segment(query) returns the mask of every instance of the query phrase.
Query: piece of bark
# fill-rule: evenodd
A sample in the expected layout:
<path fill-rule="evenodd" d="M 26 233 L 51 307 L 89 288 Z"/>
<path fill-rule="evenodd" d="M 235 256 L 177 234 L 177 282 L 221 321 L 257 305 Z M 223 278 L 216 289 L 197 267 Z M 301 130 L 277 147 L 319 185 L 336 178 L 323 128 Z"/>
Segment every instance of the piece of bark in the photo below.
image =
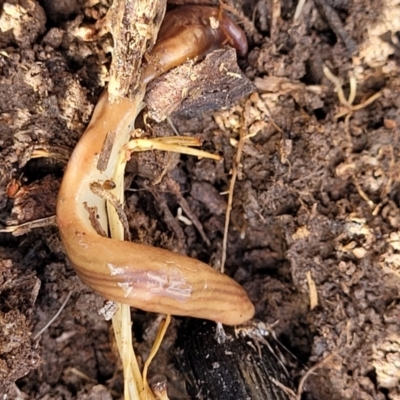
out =
<path fill-rule="evenodd" d="M 173 113 L 187 118 L 199 115 L 204 112 L 230 107 L 234 104 L 254 91 L 254 86 L 246 77 L 238 67 L 237 62 L 236 52 L 233 48 L 228 47 L 215 51 L 207 56 L 203 61 L 195 65 L 189 62 L 172 70 L 150 84 L 145 100 L 149 116 L 159 123 Z"/>
<path fill-rule="evenodd" d="M 158 0 L 117 0 L 112 2 L 105 18 L 105 26 L 108 32 L 112 35 L 114 44 L 112 60 L 110 68 L 110 77 L 108 87 L 108 93 L 111 98 L 128 97 L 133 98 L 137 90 L 140 86 L 141 79 L 141 75 L 131 71 L 140 71 L 144 54 L 152 48 L 156 40 L 157 34 L 165 14 L 166 5 L 166 1 Z"/>
<path fill-rule="evenodd" d="M 198 400 L 240 400 L 244 399 L 259 400 L 290 400 L 282 386 L 291 388 L 292 384 L 276 358 L 266 346 L 248 337 L 236 336 L 233 327 L 224 327 L 227 337 L 225 343 L 219 344 L 215 338 L 216 324 L 211 322 L 191 319 L 184 323 L 180 331 L 178 343 L 182 350 L 179 356 L 179 366 L 185 378 L 188 392 L 191 398 Z"/>

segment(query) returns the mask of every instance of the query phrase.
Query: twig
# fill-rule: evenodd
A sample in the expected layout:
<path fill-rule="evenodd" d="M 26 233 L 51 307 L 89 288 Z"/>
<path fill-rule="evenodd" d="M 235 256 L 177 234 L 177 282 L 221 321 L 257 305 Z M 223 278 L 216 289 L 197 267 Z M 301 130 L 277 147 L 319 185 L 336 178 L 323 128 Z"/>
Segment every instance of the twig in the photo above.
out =
<path fill-rule="evenodd" d="M 187 146 L 200 146 L 201 142 L 198 138 L 181 136 L 177 137 L 171 136 L 173 137 L 163 137 L 148 139 L 134 139 L 127 143 L 125 147 L 126 150 L 132 152 L 139 152 L 143 151 L 156 150 L 174 152 L 200 157 L 209 158 L 216 160 L 221 160 L 221 156 L 204 151 L 192 148 Z"/>
<path fill-rule="evenodd" d="M 0 232 L 12 233 L 15 237 L 26 233 L 35 228 L 50 226 L 52 225 L 57 226 L 57 220 L 55 215 L 53 216 L 47 217 L 24 223 L 17 225 L 11 225 L 0 229 Z"/>
<path fill-rule="evenodd" d="M 314 0 L 315 5 L 322 16 L 326 21 L 337 37 L 341 39 L 344 44 L 351 55 L 357 52 L 357 46 L 356 42 L 352 39 L 348 33 L 344 28 L 342 22 L 333 7 L 328 4 L 325 0 Z"/>

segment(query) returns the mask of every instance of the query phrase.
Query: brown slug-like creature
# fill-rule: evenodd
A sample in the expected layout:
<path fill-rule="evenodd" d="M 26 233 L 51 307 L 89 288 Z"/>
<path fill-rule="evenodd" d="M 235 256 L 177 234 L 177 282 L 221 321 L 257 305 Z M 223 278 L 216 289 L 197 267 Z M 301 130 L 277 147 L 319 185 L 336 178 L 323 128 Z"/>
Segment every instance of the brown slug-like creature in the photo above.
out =
<path fill-rule="evenodd" d="M 141 86 L 132 100 L 126 98 L 111 102 L 105 89 L 96 106 L 90 123 L 73 152 L 65 172 L 58 198 L 57 217 L 61 236 L 69 259 L 80 278 L 93 289 L 105 297 L 146 311 L 207 319 L 229 325 L 242 324 L 253 317 L 254 307 L 243 288 L 232 279 L 197 260 L 165 250 L 145 245 L 102 237 L 95 228 L 93 220 L 97 216 L 106 217 L 105 201 L 89 189 L 94 182 L 106 182 L 112 179 L 119 151 L 128 140 L 136 118 L 141 109 L 147 83 L 171 68 L 197 56 L 201 57 L 225 43 L 231 44 L 243 55 L 247 50 L 247 42 L 244 34 L 236 24 L 215 8 L 199 6 L 184 6 L 167 13 L 156 44 L 144 67 Z M 98 163 L 105 140 L 111 131 L 116 135 L 106 163 L 100 167 Z M 94 210 L 90 217 L 88 209 Z"/>

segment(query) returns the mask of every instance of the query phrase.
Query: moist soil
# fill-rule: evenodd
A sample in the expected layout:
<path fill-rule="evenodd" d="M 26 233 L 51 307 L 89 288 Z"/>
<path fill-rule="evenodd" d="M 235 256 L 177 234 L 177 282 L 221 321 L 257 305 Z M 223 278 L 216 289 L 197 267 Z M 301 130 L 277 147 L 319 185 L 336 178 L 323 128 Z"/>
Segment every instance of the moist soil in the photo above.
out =
<path fill-rule="evenodd" d="M 172 126 L 182 135 L 199 136 L 203 141 L 203 149 L 224 156 L 222 161 L 150 152 L 135 156 L 127 168 L 126 208 L 133 240 L 179 252 L 212 264 L 221 258 L 227 195 L 220 195 L 228 190 L 239 135 L 246 136 L 235 186 L 227 251 L 226 271 L 245 287 L 256 308 L 256 318 L 272 326 L 275 335 L 284 346 L 285 362 L 295 388 L 308 369 L 317 366 L 301 388 L 301 399 L 400 399 L 400 167 L 398 163 L 400 148 L 400 6 L 397 0 L 308 0 L 295 20 L 296 1 L 267 2 L 262 0 L 238 4 L 237 20 L 243 24 L 249 39 L 249 53 L 237 62 L 255 90 L 230 107 L 216 112 L 173 113 L 169 122 L 146 121 L 147 135 L 173 134 Z M 0 295 L 0 391 L 12 399 L 120 399 L 123 393 L 121 368 L 109 323 L 99 313 L 105 300 L 79 281 L 66 256 L 54 220 L 56 196 L 66 161 L 89 121 L 94 106 L 107 81 L 112 41 L 109 35 L 90 42 L 82 40 L 83 29 L 103 17 L 109 5 L 104 1 L 1 0 L 0 33 Z M 175 318 L 149 375 L 166 377 L 170 399 L 188 399 L 177 359 L 177 338 L 181 319 Z M 158 316 L 132 310 L 135 347 L 141 359 L 146 359 L 160 322 Z M 67 306 L 47 330 L 40 332 L 68 296 Z M 180 207 L 188 220 L 177 217 Z"/>

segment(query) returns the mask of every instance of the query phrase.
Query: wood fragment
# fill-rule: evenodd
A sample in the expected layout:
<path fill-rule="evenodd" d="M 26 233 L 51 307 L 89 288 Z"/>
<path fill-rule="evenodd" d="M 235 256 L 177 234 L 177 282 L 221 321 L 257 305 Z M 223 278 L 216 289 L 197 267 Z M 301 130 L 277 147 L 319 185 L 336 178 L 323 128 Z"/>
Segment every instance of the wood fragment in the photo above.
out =
<path fill-rule="evenodd" d="M 92 226 L 95 230 L 100 236 L 107 237 L 107 234 L 103 228 L 100 223 L 97 215 L 98 211 L 97 212 L 97 207 L 92 207 L 88 206 L 87 202 L 85 202 L 84 205 L 85 210 L 87 210 L 89 215 L 89 219 Z"/>
<path fill-rule="evenodd" d="M 254 91 L 254 85 L 246 78 L 237 65 L 236 51 L 231 48 L 224 48 L 209 54 L 200 64 L 187 63 L 176 68 L 165 74 L 151 84 L 145 98 L 149 116 L 159 123 L 173 113 L 184 118 L 188 118 L 208 112 L 223 108 L 228 108 Z"/>
<path fill-rule="evenodd" d="M 233 328 L 225 327 L 226 341 L 220 345 L 215 338 L 216 324 L 198 320 L 192 320 L 186 322 L 181 329 L 178 342 L 183 351 L 179 355 L 180 367 L 185 378 L 190 398 L 213 400 L 236 400 L 241 399 L 264 400 L 289 400 L 290 398 L 286 392 L 281 386 L 275 384 L 275 380 L 279 382 L 285 387 L 291 388 L 292 384 L 268 347 L 261 343 L 255 344 L 250 337 L 236 336 Z"/>
<path fill-rule="evenodd" d="M 114 144 L 116 132 L 114 131 L 110 131 L 112 132 L 108 132 L 103 144 L 97 165 L 97 169 L 102 172 L 104 172 L 107 168 L 112 149 Z"/>
<path fill-rule="evenodd" d="M 125 0 L 123 1 L 113 1 L 113 2 L 106 16 L 106 26 L 108 30 L 112 35 L 114 44 L 113 55 L 110 70 L 110 79 L 108 87 L 108 91 L 111 97 L 117 100 L 120 97 L 133 97 L 140 84 L 141 78 L 141 73 L 132 73 L 132 71 L 141 71 L 141 67 L 143 55 L 150 51 L 154 45 L 159 27 L 164 17 L 165 13 L 166 2 L 159 1 L 133 0 Z"/>

